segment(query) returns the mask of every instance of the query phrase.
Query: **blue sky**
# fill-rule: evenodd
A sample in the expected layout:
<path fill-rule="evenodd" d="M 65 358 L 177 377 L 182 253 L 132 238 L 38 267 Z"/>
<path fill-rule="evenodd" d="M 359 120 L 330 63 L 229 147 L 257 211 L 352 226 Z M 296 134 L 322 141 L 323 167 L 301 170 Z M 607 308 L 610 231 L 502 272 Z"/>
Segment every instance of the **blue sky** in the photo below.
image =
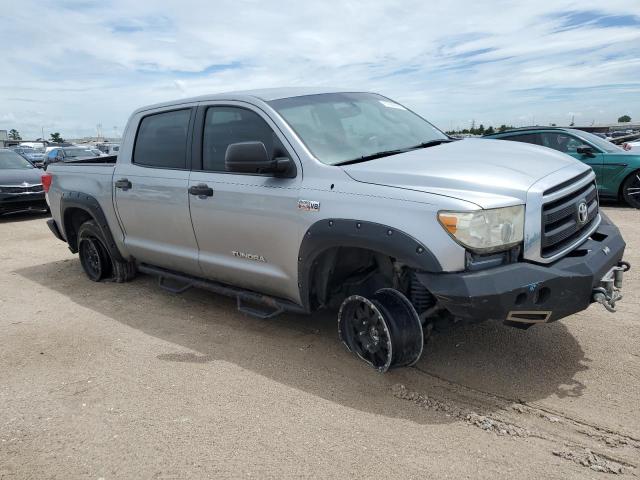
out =
<path fill-rule="evenodd" d="M 329 0 L 321 2 L 237 0 L 212 1 L 122 0 L 24 0 L 4 6 L 0 22 L 0 40 L 4 46 L 0 84 L 0 129 L 16 128 L 27 138 L 58 130 L 65 138 L 94 135 L 99 122 L 105 134 L 121 133 L 130 112 L 139 106 L 160 101 L 229 90 L 282 86 L 317 85 L 377 91 L 405 103 L 444 129 L 468 126 L 473 119 L 478 124 L 567 124 L 574 116 L 576 123 L 611 122 L 624 113 L 640 120 L 640 0 L 526 2 L 508 1 L 379 1 Z"/>

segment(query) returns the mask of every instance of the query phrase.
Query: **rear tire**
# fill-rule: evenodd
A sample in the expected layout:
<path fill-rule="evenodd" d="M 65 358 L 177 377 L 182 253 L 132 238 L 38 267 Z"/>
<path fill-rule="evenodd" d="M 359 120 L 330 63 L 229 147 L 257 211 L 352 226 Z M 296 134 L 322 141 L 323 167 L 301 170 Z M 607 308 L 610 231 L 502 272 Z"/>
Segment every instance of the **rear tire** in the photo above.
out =
<path fill-rule="evenodd" d="M 81 225 L 78 230 L 78 250 L 81 263 L 83 269 L 91 281 L 100 281 L 104 279 L 109 279 L 118 283 L 126 282 L 134 278 L 136 274 L 135 264 L 132 262 L 124 262 L 113 259 L 107 247 L 101 230 L 93 220 L 88 220 Z"/>
<path fill-rule="evenodd" d="M 622 188 L 622 192 L 625 202 L 634 208 L 640 209 L 640 169 L 630 175 L 625 181 Z"/>
<path fill-rule="evenodd" d="M 394 368 L 410 366 L 416 363 L 421 356 L 424 344 L 423 330 L 419 317 L 408 299 L 399 291 L 389 288 L 384 288 L 377 291 L 370 299 L 357 295 L 350 296 L 343 302 L 338 315 L 338 322 L 340 339 L 350 351 L 377 370 L 382 373 Z"/>

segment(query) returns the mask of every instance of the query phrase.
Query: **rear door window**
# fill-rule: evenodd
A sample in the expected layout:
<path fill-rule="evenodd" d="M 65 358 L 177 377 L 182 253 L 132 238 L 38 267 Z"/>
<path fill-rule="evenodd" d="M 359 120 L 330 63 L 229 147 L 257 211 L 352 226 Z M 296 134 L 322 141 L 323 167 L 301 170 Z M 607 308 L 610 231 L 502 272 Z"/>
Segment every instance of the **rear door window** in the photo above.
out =
<path fill-rule="evenodd" d="M 151 167 L 173 169 L 185 169 L 187 165 L 187 142 L 191 109 L 184 109 L 149 115 L 143 118 L 139 127 L 134 148 L 133 163 Z"/>
<path fill-rule="evenodd" d="M 543 145 L 540 138 L 540 134 L 536 133 L 529 133 L 531 134 L 511 135 L 513 136 L 503 137 L 504 140 L 515 141 L 524 143 L 528 143 L 538 145 Z"/>

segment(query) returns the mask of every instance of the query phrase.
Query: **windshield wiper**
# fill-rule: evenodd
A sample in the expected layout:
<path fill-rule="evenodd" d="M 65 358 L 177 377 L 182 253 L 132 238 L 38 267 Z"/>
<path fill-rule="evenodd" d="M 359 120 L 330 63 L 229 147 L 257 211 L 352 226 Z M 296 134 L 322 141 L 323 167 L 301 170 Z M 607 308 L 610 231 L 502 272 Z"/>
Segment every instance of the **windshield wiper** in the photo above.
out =
<path fill-rule="evenodd" d="M 420 144 L 405 148 L 382 151 L 352 159 L 339 162 L 333 165 L 341 166 L 358 163 L 366 161 L 398 154 L 422 148 L 426 148 L 455 141 L 454 139 L 445 138 L 445 139 L 430 140 L 430 141 L 420 143 Z"/>
<path fill-rule="evenodd" d="M 455 140 L 447 138 L 445 139 L 440 139 L 432 140 L 425 142 L 424 142 L 409 148 L 411 149 L 415 149 L 426 148 L 439 145 L 445 143 L 449 143 L 455 141 Z"/>
<path fill-rule="evenodd" d="M 412 147 L 408 148 L 398 149 L 382 151 L 367 155 L 362 156 L 354 159 L 347 160 L 333 164 L 339 166 L 340 166 L 358 163 L 366 161 L 393 155 L 397 154 L 404 153 L 414 148 Z"/>

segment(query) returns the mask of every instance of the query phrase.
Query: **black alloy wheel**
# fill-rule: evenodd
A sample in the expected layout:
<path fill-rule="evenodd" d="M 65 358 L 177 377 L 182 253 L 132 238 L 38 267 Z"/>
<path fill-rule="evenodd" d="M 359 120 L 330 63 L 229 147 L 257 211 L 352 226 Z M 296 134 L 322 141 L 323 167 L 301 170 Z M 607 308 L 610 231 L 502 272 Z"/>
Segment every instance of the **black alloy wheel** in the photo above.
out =
<path fill-rule="evenodd" d="M 422 325 L 416 312 L 408 299 L 399 291 L 389 288 L 379 290 L 369 299 L 359 295 L 349 296 L 343 303 L 338 314 L 339 334 L 341 340 L 349 350 L 381 373 L 393 368 L 413 365 L 421 356 L 424 343 Z"/>
<path fill-rule="evenodd" d="M 109 259 L 105 249 L 101 244 L 99 240 L 94 237 L 86 237 L 81 240 L 79 246 L 79 255 L 82 267 L 88 277 L 93 281 L 97 282 L 104 278 L 108 273 Z"/>

